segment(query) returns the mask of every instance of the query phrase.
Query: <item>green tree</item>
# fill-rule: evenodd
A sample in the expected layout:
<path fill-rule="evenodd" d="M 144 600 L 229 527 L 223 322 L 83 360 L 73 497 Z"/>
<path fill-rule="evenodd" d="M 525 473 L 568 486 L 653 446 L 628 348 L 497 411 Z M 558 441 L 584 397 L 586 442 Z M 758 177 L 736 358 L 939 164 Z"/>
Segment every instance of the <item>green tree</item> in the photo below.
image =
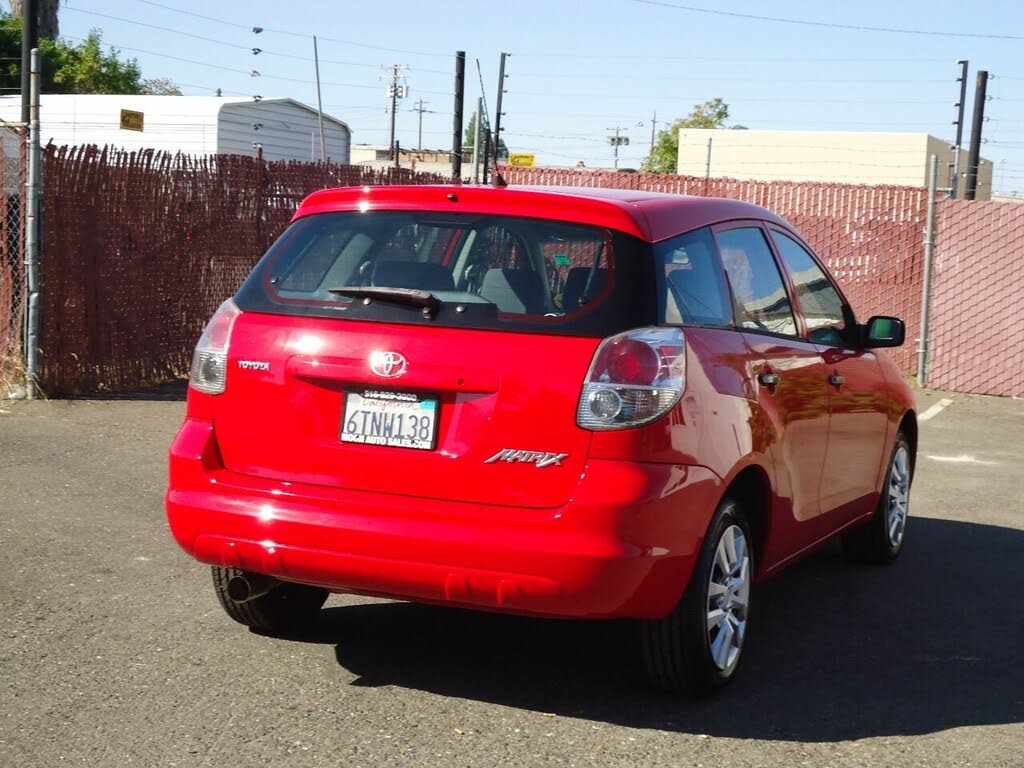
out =
<path fill-rule="evenodd" d="M 701 129 L 714 129 L 723 128 L 729 116 L 729 108 L 722 98 L 716 98 L 694 106 L 688 117 L 675 120 L 667 129 L 659 132 L 650 153 L 642 165 L 643 170 L 658 173 L 676 173 L 677 167 L 679 144 L 679 131 L 686 128 Z M 744 130 L 745 126 L 735 125 L 731 127 Z"/>
<path fill-rule="evenodd" d="M 463 150 L 466 156 L 470 156 L 474 150 L 476 125 L 477 116 L 475 110 L 470 117 L 466 129 L 463 144 Z M 503 139 L 499 139 L 498 154 L 500 159 L 507 159 L 508 155 L 508 149 Z M 483 133 L 492 129 L 485 117 L 481 127 L 481 136 L 483 141 Z"/>
<path fill-rule="evenodd" d="M 54 40 L 41 37 L 39 44 L 42 57 L 42 93 L 106 94 L 131 94 L 154 93 L 180 95 L 180 91 L 169 81 L 160 79 L 143 81 L 137 59 L 124 59 L 116 48 L 103 48 L 101 31 L 94 29 L 83 42 L 73 44 L 61 39 Z M 21 19 L 0 10 L 0 88 L 9 93 L 19 91 L 20 85 Z"/>

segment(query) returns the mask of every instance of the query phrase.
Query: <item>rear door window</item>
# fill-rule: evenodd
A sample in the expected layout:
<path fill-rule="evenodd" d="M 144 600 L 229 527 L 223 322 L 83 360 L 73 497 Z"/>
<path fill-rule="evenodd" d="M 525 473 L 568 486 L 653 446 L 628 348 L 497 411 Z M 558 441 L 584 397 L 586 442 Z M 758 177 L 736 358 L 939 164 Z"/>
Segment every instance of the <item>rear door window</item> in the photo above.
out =
<path fill-rule="evenodd" d="M 707 227 L 655 244 L 654 249 L 658 283 L 659 322 L 671 325 L 694 325 L 718 327 L 731 327 L 733 318 L 723 271 L 713 236 Z"/>
<path fill-rule="evenodd" d="M 734 300 L 737 326 L 747 330 L 794 336 L 799 335 L 786 288 L 763 230 L 755 225 L 716 231 L 716 238 Z"/>

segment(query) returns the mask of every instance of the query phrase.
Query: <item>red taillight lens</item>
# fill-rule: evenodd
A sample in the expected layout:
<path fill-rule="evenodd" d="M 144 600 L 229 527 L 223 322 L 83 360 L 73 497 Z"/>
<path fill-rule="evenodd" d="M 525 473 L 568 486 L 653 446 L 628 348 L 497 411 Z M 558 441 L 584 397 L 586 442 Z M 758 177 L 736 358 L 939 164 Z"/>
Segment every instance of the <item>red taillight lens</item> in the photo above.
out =
<path fill-rule="evenodd" d="M 682 330 L 678 328 L 646 328 L 627 332 L 604 340 L 596 352 L 581 393 L 577 416 L 577 424 L 584 428 L 598 430 L 619 429 L 642 425 L 660 417 L 678 402 L 685 386 L 685 345 Z"/>
<path fill-rule="evenodd" d="M 613 383 L 651 385 L 658 374 L 659 364 L 657 353 L 647 344 L 632 338 L 624 338 L 616 341 L 608 346 L 604 355 L 606 359 L 604 372 Z"/>
<path fill-rule="evenodd" d="M 231 299 L 223 303 L 211 318 L 203 332 L 195 349 L 190 375 L 190 384 L 198 391 L 214 395 L 223 393 L 226 385 L 227 354 L 232 329 L 235 321 L 241 312 Z"/>

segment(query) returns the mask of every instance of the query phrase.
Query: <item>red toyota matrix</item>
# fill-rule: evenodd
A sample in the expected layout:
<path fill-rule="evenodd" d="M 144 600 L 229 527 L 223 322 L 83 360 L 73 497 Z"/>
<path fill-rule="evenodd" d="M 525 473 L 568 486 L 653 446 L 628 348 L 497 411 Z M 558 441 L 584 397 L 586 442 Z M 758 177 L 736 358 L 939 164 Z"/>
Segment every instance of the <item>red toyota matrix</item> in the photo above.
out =
<path fill-rule="evenodd" d="M 216 594 L 230 617 L 260 632 L 284 633 L 314 619 L 331 591 L 542 616 L 639 619 L 644 660 L 655 685 L 704 694 L 732 680 L 741 661 L 752 607 L 751 585 L 838 533 L 852 556 L 881 564 L 897 557 L 903 545 L 918 433 L 911 390 L 880 348 L 902 344 L 905 325 L 894 317 L 873 317 L 862 324 L 818 258 L 788 223 L 763 208 L 736 201 L 617 190 L 418 186 L 332 189 L 312 194 L 237 292 L 211 318 L 194 353 L 186 419 L 171 447 L 167 511 L 173 536 L 188 553 L 212 567 Z"/>

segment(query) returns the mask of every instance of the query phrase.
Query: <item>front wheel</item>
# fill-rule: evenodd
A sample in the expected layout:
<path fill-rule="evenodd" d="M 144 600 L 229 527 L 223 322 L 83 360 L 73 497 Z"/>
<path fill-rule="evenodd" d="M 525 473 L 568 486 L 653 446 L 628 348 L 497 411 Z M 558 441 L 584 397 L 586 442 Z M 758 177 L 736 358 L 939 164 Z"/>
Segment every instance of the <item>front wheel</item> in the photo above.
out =
<path fill-rule="evenodd" d="M 656 686 L 666 690 L 694 695 L 707 695 L 733 680 L 740 663 L 750 614 L 751 586 L 754 570 L 754 547 L 747 518 L 735 500 L 725 498 L 715 513 L 683 597 L 670 614 L 663 619 L 643 622 L 643 642 L 644 658 L 649 677 Z"/>
<path fill-rule="evenodd" d="M 897 434 L 878 506 L 874 514 L 866 524 L 844 534 L 842 538 L 844 551 L 852 560 L 880 564 L 892 563 L 899 555 L 904 543 L 909 507 L 909 497 L 913 463 L 910 445 L 902 431 Z"/>

